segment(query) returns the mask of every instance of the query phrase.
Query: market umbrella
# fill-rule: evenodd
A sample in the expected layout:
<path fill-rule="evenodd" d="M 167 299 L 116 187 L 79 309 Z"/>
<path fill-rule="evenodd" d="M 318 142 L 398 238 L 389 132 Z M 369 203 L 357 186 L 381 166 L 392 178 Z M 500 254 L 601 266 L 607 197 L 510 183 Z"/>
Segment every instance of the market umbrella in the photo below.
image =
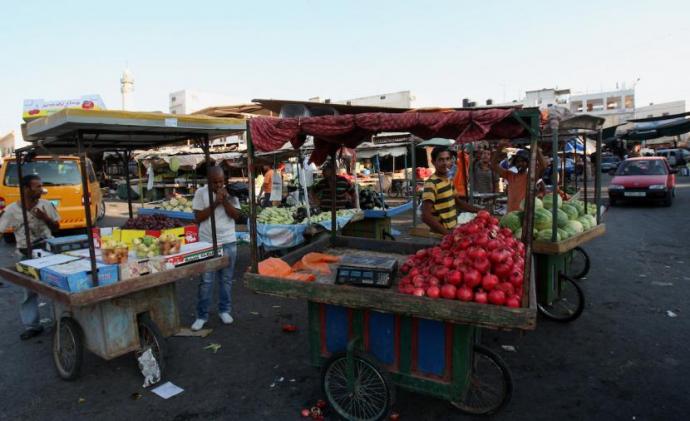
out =
<path fill-rule="evenodd" d="M 422 142 L 417 145 L 418 147 L 431 146 L 445 146 L 449 147 L 455 143 L 454 140 L 443 138 L 433 138 Z"/>
<path fill-rule="evenodd" d="M 582 142 L 578 139 L 574 138 L 568 141 L 565 146 L 565 153 L 570 154 L 576 153 L 577 154 L 584 154 L 584 146 Z"/>

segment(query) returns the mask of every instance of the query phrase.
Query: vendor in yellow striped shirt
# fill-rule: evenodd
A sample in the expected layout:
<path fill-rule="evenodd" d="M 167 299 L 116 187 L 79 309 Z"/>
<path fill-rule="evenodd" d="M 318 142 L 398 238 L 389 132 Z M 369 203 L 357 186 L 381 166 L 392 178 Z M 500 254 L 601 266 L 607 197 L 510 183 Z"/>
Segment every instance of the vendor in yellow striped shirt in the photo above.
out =
<path fill-rule="evenodd" d="M 478 209 L 458 197 L 454 188 L 453 181 L 448 174 L 453 162 L 453 154 L 448 147 L 436 146 L 432 151 L 431 156 L 436 172 L 425 181 L 422 199 L 422 220 L 430 227 L 431 231 L 444 235 L 449 233 L 457 224 L 457 209 L 476 213 Z"/>

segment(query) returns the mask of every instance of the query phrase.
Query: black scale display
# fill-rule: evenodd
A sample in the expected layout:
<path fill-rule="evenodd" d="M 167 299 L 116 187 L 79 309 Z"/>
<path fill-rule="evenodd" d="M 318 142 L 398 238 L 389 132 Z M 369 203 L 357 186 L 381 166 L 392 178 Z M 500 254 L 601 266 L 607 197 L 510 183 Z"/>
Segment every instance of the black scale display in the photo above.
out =
<path fill-rule="evenodd" d="M 364 256 L 343 256 L 337 269 L 336 284 L 344 284 L 358 286 L 387 287 L 391 286 L 397 270 L 397 260 L 393 258 Z"/>

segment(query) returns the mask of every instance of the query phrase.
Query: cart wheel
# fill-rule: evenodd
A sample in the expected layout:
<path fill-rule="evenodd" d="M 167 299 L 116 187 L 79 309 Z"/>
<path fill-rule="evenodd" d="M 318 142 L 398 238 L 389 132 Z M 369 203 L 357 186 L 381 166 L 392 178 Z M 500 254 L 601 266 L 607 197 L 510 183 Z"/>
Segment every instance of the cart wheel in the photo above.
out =
<path fill-rule="evenodd" d="M 70 381 L 75 380 L 79 375 L 83 359 L 83 333 L 78 323 L 70 317 L 62 317 L 56 326 L 53 335 L 53 360 L 58 374 L 62 379 Z"/>
<path fill-rule="evenodd" d="M 363 354 L 355 353 L 353 357 L 354 361 L 354 389 L 349 391 L 347 383 L 347 353 L 335 353 L 324 365 L 322 371 L 322 388 L 332 408 L 342 417 L 347 420 L 383 420 L 387 418 L 392 407 L 395 397 L 395 390 L 387 372 L 380 367 L 373 359 Z"/>
<path fill-rule="evenodd" d="M 105 202 L 102 198 L 101 201 L 97 206 L 96 209 L 96 219 L 100 221 L 100 220 L 104 218 L 106 213 L 106 206 Z"/>
<path fill-rule="evenodd" d="M 559 273 L 559 286 L 558 297 L 551 303 L 538 304 L 539 311 L 548 319 L 564 323 L 572 321 L 578 318 L 581 314 L 584 308 L 584 303 L 585 299 L 581 287 L 571 278 L 563 274 Z"/>
<path fill-rule="evenodd" d="M 568 276 L 574 279 L 581 279 L 585 277 L 588 273 L 590 269 L 590 259 L 587 253 L 583 248 L 578 246 L 573 249 L 571 257 L 569 261 Z"/>
<path fill-rule="evenodd" d="M 507 405 L 512 396 L 513 386 L 511 374 L 508 368 L 499 355 L 481 345 L 474 345 L 474 353 L 468 387 L 461 400 L 450 403 L 461 411 L 473 415 L 487 415 L 494 414 Z"/>
<path fill-rule="evenodd" d="M 139 336 L 141 348 L 135 354 L 137 361 L 140 356 L 150 348 L 158 364 L 162 379 L 164 374 L 166 351 L 166 346 L 165 339 L 157 326 L 153 321 L 148 314 L 142 314 L 139 318 L 138 324 Z"/>

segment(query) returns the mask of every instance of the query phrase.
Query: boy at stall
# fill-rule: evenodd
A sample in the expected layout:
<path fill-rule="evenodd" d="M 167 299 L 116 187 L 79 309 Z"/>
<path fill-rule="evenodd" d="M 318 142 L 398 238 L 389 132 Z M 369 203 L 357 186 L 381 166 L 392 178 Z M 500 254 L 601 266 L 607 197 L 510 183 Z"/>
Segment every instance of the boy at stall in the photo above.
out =
<path fill-rule="evenodd" d="M 214 211 L 217 242 L 223 248 L 223 255 L 229 257 L 229 265 L 217 271 L 203 273 L 198 290 L 197 318 L 191 326 L 192 331 L 201 330 L 208 320 L 209 307 L 214 283 L 217 278 L 219 285 L 219 317 L 224 324 L 231 324 L 233 320 L 231 313 L 231 290 L 234 271 L 237 258 L 237 249 L 235 229 L 235 222 L 240 216 L 238 199 L 228 193 L 225 183 L 225 175 L 222 167 L 214 166 L 209 169 L 210 186 L 205 186 L 197 190 L 193 199 L 192 206 L 194 211 L 195 221 L 199 226 L 199 235 L 200 241 L 212 243 L 212 230 L 210 216 Z M 209 204 L 209 187 L 213 192 L 213 201 Z"/>
<path fill-rule="evenodd" d="M 319 208 L 323 211 L 330 211 L 332 202 L 332 192 L 335 188 L 335 208 L 339 210 L 354 207 L 354 188 L 348 179 L 340 175 L 336 175 L 335 184 L 333 186 L 333 175 L 336 170 L 332 161 L 329 160 L 323 165 L 322 170 L 323 179 L 315 185 L 313 189 L 317 199 Z"/>
<path fill-rule="evenodd" d="M 42 240 L 52 238 L 52 233 L 58 230 L 60 217 L 54 205 L 49 201 L 41 199 L 43 192 L 43 185 L 41 179 L 38 175 L 32 174 L 23 177 L 20 184 L 24 194 L 24 206 L 27 211 L 27 217 L 32 244 Z M 22 207 L 19 200 L 7 206 L 0 219 L 0 232 L 5 232 L 9 228 L 13 228 L 18 254 L 24 259 L 31 258 L 28 253 Z M 20 314 L 21 320 L 25 327 L 24 332 L 19 336 L 23 340 L 27 340 L 40 334 L 43 330 L 39 316 L 38 295 L 29 289 L 23 288 L 23 297 L 20 307 Z"/>
<path fill-rule="evenodd" d="M 479 209 L 467 203 L 456 194 L 453 181 L 449 176 L 449 171 L 453 163 L 453 155 L 449 148 L 444 146 L 438 146 L 433 148 L 431 156 L 435 171 L 425 182 L 422 199 L 422 221 L 428 225 L 431 231 L 444 235 L 449 233 L 457 224 L 457 209 L 476 213 Z"/>
<path fill-rule="evenodd" d="M 499 143 L 497 150 L 494 153 L 492 159 L 492 165 L 495 172 L 497 174 L 508 182 L 507 203 L 507 212 L 520 210 L 521 203 L 526 196 L 526 192 L 528 181 L 528 172 L 530 156 L 529 151 L 525 149 L 518 150 L 512 158 L 511 166 L 517 168 L 517 173 L 504 169 L 500 164 L 505 156 L 504 149 L 511 146 L 508 141 L 504 140 Z M 547 165 L 541 150 L 537 146 L 537 152 L 536 179 L 540 180 Z"/>

